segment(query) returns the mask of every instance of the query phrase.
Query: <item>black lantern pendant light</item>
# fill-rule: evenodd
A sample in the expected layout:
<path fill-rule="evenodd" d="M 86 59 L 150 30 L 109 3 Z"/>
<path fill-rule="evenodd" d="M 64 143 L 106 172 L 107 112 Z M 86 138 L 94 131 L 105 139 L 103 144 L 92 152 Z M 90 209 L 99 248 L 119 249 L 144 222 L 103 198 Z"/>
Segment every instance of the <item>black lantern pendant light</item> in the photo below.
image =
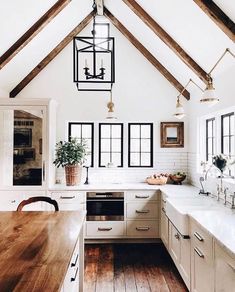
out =
<path fill-rule="evenodd" d="M 110 91 L 112 85 L 115 81 L 114 42 L 114 38 L 109 36 L 109 23 L 97 22 L 96 15 L 93 20 L 93 28 L 91 32 L 92 37 L 74 37 L 73 45 L 74 51 L 74 81 L 77 85 L 77 89 L 83 91 Z M 96 10 L 96 6 L 94 3 L 94 7 Z"/>

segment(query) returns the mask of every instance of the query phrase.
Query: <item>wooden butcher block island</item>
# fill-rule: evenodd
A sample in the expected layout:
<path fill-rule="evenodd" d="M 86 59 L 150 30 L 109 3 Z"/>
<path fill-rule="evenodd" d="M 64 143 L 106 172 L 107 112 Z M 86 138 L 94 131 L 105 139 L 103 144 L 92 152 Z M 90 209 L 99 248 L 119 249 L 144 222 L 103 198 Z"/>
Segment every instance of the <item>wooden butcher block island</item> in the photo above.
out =
<path fill-rule="evenodd" d="M 84 250 L 83 231 L 83 225 L 85 218 L 85 212 L 79 211 L 66 212 L 61 211 L 57 212 L 0 212 L 0 291 L 5 292 L 18 291 L 31 292 L 35 291 L 46 292 L 58 291 L 63 292 L 83 291 Z"/>

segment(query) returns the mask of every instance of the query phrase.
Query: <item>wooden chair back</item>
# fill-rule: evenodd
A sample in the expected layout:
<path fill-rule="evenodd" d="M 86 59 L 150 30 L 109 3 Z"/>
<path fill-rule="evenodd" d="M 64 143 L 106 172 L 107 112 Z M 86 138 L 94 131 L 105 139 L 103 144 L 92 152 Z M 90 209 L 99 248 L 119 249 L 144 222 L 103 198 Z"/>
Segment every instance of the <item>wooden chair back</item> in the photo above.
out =
<path fill-rule="evenodd" d="M 59 209 L 57 201 L 50 198 L 51 197 L 41 196 L 37 196 L 35 197 L 31 197 L 26 200 L 24 200 L 18 205 L 17 210 L 18 211 L 22 211 L 23 207 L 26 205 L 36 202 L 43 201 L 53 205 L 55 209 L 55 211 L 59 211 Z"/>

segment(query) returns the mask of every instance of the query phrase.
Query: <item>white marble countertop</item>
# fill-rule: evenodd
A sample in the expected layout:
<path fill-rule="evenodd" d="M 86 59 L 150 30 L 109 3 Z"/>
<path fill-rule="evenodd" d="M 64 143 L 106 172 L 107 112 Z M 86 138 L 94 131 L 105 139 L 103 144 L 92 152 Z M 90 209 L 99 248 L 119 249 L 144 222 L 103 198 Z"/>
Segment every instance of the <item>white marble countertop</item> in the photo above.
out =
<path fill-rule="evenodd" d="M 186 185 L 175 185 L 171 184 L 163 185 L 150 185 L 146 183 L 142 182 L 138 182 L 140 183 L 106 183 L 108 184 L 102 183 L 90 184 L 86 185 L 82 184 L 75 186 L 68 186 L 61 184 L 56 184 L 53 186 L 49 187 L 50 192 L 51 191 L 81 191 L 98 190 L 96 191 L 105 190 L 160 190 L 165 193 L 169 196 L 180 196 L 180 194 L 188 194 L 189 196 L 193 193 L 198 194 L 198 188 L 195 187 L 190 185 L 184 184 Z"/>
<path fill-rule="evenodd" d="M 221 206 L 221 208 L 210 210 L 196 210 L 190 212 L 189 216 L 198 223 L 214 237 L 218 242 L 220 244 L 229 251 L 234 258 L 235 256 L 235 210 L 232 210 L 225 207 Z"/>

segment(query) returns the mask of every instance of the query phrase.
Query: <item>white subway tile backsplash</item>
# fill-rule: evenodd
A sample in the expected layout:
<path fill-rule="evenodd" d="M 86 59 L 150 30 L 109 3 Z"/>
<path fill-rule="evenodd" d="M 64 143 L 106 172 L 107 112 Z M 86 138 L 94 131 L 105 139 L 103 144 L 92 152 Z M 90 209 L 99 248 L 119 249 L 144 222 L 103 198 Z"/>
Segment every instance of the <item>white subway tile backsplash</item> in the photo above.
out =
<path fill-rule="evenodd" d="M 89 179 L 91 183 L 108 183 L 106 182 L 115 183 L 124 183 L 128 182 L 131 183 L 137 182 L 141 182 L 145 181 L 146 177 L 155 173 L 170 173 L 179 171 L 188 172 L 188 152 L 155 152 L 155 162 L 153 168 L 89 168 Z M 63 184 L 65 179 L 64 176 L 64 169 L 59 169 L 56 176 Z M 85 168 L 83 172 L 82 178 L 85 182 Z"/>

